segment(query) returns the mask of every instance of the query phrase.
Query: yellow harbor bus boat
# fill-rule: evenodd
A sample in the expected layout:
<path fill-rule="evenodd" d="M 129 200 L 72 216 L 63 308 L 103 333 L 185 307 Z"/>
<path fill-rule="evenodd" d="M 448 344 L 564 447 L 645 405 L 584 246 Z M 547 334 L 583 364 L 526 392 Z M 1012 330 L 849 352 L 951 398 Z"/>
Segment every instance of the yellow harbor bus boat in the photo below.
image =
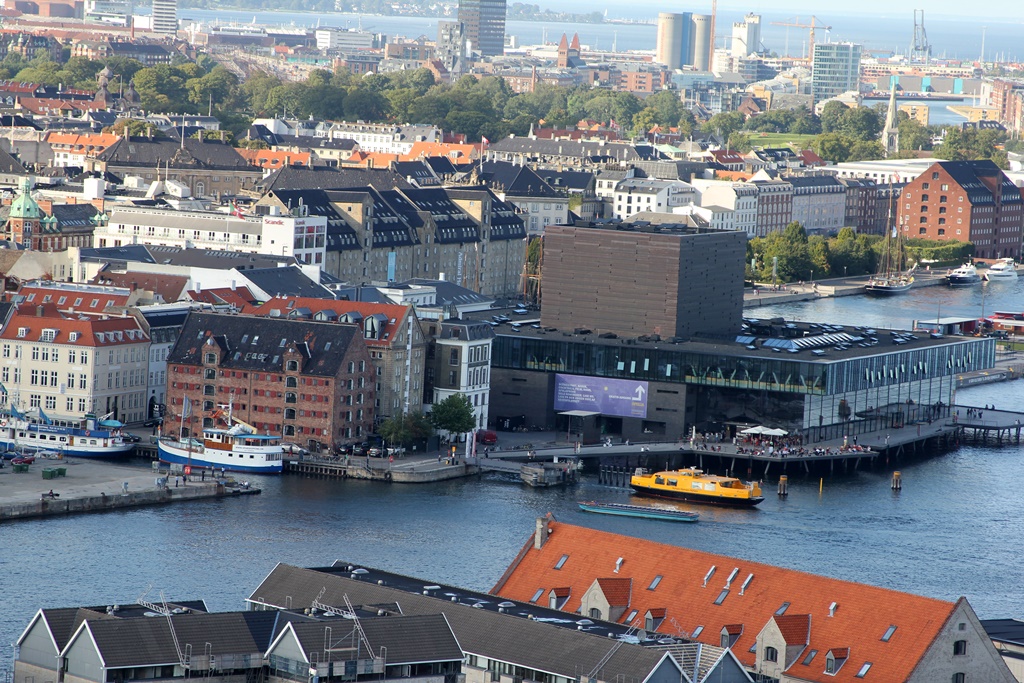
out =
<path fill-rule="evenodd" d="M 637 468 L 631 478 L 630 485 L 640 495 L 709 504 L 739 507 L 754 507 L 764 500 L 760 486 L 756 482 L 744 483 L 737 478 L 705 474 L 701 469 L 692 468 L 657 472 L 650 472 L 643 468 Z"/>

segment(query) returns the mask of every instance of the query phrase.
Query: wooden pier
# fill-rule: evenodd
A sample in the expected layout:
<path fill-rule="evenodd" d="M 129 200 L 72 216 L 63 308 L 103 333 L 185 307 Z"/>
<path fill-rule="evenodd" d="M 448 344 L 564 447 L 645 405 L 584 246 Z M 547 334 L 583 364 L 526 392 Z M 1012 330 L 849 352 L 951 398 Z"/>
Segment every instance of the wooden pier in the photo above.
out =
<path fill-rule="evenodd" d="M 451 460 L 437 460 L 433 457 L 402 459 L 393 462 L 386 459 L 378 459 L 362 457 L 351 457 L 347 459 L 321 458 L 308 456 L 297 460 L 285 460 L 284 465 L 284 472 L 316 477 L 376 481 L 388 483 L 428 483 L 465 477 L 477 473 L 477 467 L 461 459 Z"/>
<path fill-rule="evenodd" d="M 973 443 L 1020 444 L 1022 426 L 1024 426 L 1024 413 L 958 407 L 955 415 L 953 424 L 957 429 L 962 440 Z"/>

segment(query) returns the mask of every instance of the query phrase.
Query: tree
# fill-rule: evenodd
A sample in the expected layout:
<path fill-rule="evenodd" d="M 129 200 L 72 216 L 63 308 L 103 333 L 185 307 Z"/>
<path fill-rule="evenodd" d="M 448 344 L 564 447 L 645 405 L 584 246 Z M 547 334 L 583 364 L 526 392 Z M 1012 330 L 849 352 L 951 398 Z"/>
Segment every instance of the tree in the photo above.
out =
<path fill-rule="evenodd" d="M 837 163 L 841 163 L 847 160 L 849 155 L 850 141 L 839 133 L 833 132 L 828 132 L 817 135 L 811 142 L 811 148 L 818 156 L 827 161 Z"/>
<path fill-rule="evenodd" d="M 438 429 L 443 430 L 451 434 L 462 434 L 473 430 L 476 424 L 473 407 L 468 397 L 463 394 L 458 393 L 452 395 L 438 403 L 434 404 L 429 416 L 430 423 Z"/>
<path fill-rule="evenodd" d="M 711 133 L 716 133 L 722 140 L 727 140 L 731 134 L 735 132 L 741 128 L 745 121 L 744 115 L 738 112 L 724 112 L 713 115 L 701 128 L 704 132 Z"/>
<path fill-rule="evenodd" d="M 411 446 L 414 442 L 426 440 L 433 435 L 434 429 L 430 421 L 419 410 L 384 420 L 378 427 L 378 432 L 389 444 L 400 444 L 405 447 Z"/>
<path fill-rule="evenodd" d="M 877 110 L 867 107 L 859 107 L 847 111 L 842 119 L 841 130 L 847 137 L 859 141 L 873 141 L 879 138 L 882 128 L 882 121 Z"/>
<path fill-rule="evenodd" d="M 103 133 L 111 133 L 123 137 L 126 133 L 132 137 L 138 138 L 145 137 L 162 138 L 167 137 L 151 123 L 138 119 L 121 119 L 114 124 L 103 129 Z"/>
<path fill-rule="evenodd" d="M 828 102 L 824 105 L 820 116 L 821 132 L 826 133 L 838 132 L 841 128 L 843 120 L 848 112 L 850 111 L 848 107 L 839 101 L 834 100 Z"/>
<path fill-rule="evenodd" d="M 884 159 L 886 155 L 885 149 L 878 140 L 871 140 L 869 141 L 858 141 L 850 146 L 847 161 L 862 161 Z"/>

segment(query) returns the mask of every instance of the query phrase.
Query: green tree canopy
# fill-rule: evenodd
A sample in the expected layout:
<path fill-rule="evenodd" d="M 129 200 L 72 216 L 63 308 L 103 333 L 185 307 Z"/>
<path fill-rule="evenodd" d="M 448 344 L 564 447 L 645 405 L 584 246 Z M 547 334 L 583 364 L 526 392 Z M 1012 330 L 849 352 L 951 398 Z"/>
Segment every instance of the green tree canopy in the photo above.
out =
<path fill-rule="evenodd" d="M 452 395 L 438 403 L 434 404 L 429 414 L 429 419 L 432 425 L 437 428 L 453 434 L 463 434 L 473 430 L 476 423 L 472 404 L 467 396 L 461 393 Z"/>

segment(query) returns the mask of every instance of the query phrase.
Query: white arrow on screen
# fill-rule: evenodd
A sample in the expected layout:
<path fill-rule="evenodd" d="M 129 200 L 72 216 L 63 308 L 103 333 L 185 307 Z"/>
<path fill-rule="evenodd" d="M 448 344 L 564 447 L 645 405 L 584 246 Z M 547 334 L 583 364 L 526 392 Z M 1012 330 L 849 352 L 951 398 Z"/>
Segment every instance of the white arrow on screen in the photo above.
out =
<path fill-rule="evenodd" d="M 635 390 L 634 396 L 634 400 L 639 401 L 643 401 L 643 396 L 646 391 L 642 385 L 639 385 Z"/>

